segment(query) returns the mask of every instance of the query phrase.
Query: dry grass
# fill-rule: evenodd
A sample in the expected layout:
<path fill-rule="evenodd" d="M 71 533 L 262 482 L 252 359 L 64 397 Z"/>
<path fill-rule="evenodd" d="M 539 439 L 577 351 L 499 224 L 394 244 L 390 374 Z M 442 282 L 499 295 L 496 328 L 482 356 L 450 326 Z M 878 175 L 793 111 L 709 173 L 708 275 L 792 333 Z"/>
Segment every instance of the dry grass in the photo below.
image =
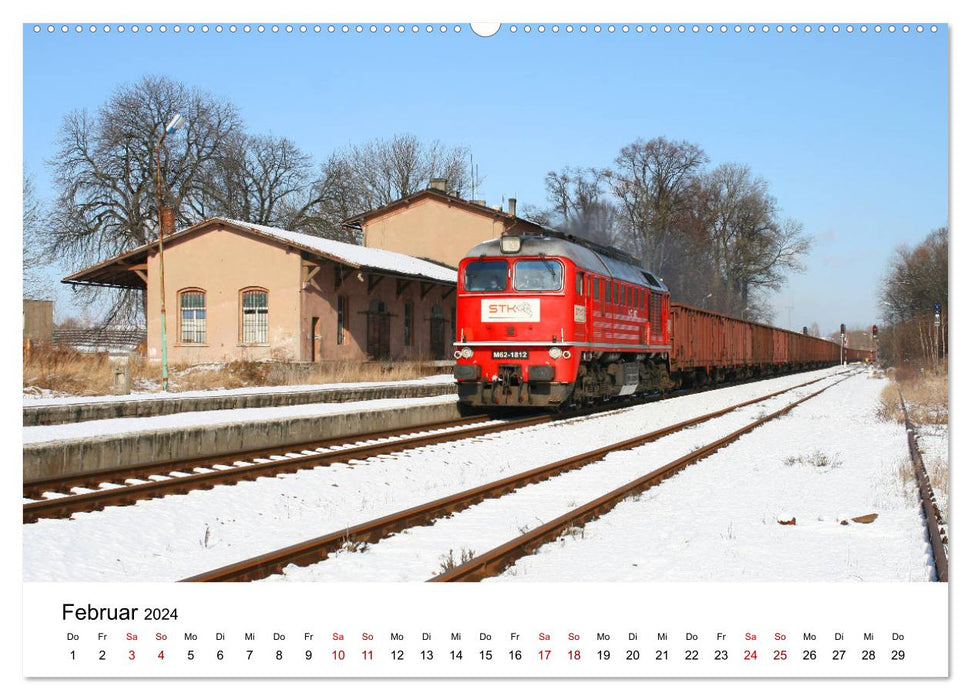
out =
<path fill-rule="evenodd" d="M 904 416 L 902 408 L 900 404 L 897 386 L 896 384 L 889 384 L 882 390 L 877 411 L 877 416 L 882 420 L 887 421 L 904 422 Z"/>
<path fill-rule="evenodd" d="M 86 354 L 51 346 L 32 349 L 29 354 L 25 353 L 23 360 L 23 386 L 70 395 L 96 395 L 109 393 L 111 388 L 111 373 L 106 354 Z"/>
<path fill-rule="evenodd" d="M 946 376 L 926 375 L 927 376 L 912 375 L 909 379 L 898 381 L 912 419 L 916 423 L 925 424 L 946 425 L 948 421 L 948 381 Z"/>
<path fill-rule="evenodd" d="M 942 459 L 936 458 L 929 460 L 925 460 L 925 468 L 928 474 L 929 481 L 937 496 L 937 503 L 942 515 L 944 522 L 949 522 L 949 466 L 948 462 Z"/>
<path fill-rule="evenodd" d="M 784 461 L 786 466 L 805 465 L 815 467 L 822 470 L 826 470 L 838 468 L 843 464 L 838 453 L 831 457 L 819 450 L 814 450 L 811 454 L 787 457 Z"/>
<path fill-rule="evenodd" d="M 475 556 L 474 550 L 470 549 L 460 548 L 458 561 L 452 549 L 450 549 L 447 555 L 440 556 L 440 567 L 438 571 L 433 573 L 433 575 L 439 575 L 447 573 L 464 564 L 472 560 Z"/>
<path fill-rule="evenodd" d="M 924 463 L 930 483 L 937 495 L 938 506 L 947 522 L 949 467 L 948 460 L 934 456 L 934 450 L 925 451 L 924 441 L 933 439 L 933 434 L 943 434 L 946 440 L 947 430 L 938 427 L 926 428 L 923 432 L 921 426 L 947 426 L 949 417 L 948 402 L 948 375 L 938 375 L 906 369 L 896 371 L 894 378 L 897 382 L 883 390 L 878 416 L 903 422 L 903 414 L 899 405 L 898 386 L 905 399 L 911 420 L 917 426 L 918 444 L 924 454 Z M 909 460 L 902 460 L 897 468 L 898 480 L 905 485 L 914 481 L 913 468 Z"/>
<path fill-rule="evenodd" d="M 419 378 L 435 373 L 435 369 L 422 366 L 418 362 L 388 363 L 366 362 L 346 362 L 318 364 L 271 361 L 234 361 L 193 366 L 175 365 L 169 367 L 169 392 L 175 392 L 267 386 L 286 386 L 357 382 L 396 381 Z M 111 367 L 106 353 L 83 353 L 67 348 L 48 346 L 34 349 L 23 357 L 23 386 L 26 391 L 39 394 L 46 391 L 59 395 L 86 396 L 105 395 L 111 393 L 112 386 Z M 139 357 L 130 359 L 132 391 L 161 391 L 161 365 Z"/>
<path fill-rule="evenodd" d="M 881 394 L 877 414 L 881 419 L 903 422 L 904 418 L 899 401 L 898 388 L 906 400 L 911 419 L 918 424 L 946 425 L 948 421 L 948 384 L 947 376 L 923 375 L 908 371 L 899 371 L 894 375 L 895 383 L 886 386 Z"/>

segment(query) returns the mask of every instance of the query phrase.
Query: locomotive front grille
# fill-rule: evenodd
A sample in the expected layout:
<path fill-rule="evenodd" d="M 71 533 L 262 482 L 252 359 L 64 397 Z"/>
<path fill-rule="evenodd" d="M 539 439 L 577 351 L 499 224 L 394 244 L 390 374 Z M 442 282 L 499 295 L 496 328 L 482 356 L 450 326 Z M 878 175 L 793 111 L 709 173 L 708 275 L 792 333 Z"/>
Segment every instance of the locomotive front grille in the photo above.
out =
<path fill-rule="evenodd" d="M 497 379 L 498 383 L 510 385 L 519 385 L 522 381 L 522 365 L 514 364 L 499 364 L 497 371 Z"/>

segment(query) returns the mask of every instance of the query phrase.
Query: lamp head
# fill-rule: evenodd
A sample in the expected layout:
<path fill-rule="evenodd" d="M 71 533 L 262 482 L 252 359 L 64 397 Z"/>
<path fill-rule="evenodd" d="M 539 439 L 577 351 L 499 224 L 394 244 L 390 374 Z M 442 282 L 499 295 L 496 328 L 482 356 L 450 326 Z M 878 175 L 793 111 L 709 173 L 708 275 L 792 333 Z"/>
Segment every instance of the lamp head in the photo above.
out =
<path fill-rule="evenodd" d="M 165 128 L 165 134 L 171 134 L 176 130 L 185 122 L 185 118 L 180 114 L 177 113 L 171 120 Z"/>

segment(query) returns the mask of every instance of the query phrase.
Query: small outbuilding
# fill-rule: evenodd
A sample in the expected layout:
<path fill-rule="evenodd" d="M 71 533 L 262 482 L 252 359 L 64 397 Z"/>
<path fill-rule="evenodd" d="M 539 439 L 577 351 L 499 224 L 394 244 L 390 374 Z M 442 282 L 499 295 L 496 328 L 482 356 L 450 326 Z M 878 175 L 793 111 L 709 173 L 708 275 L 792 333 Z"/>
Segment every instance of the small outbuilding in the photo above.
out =
<path fill-rule="evenodd" d="M 23 301 L 23 338 L 25 342 L 42 343 L 51 343 L 53 338 L 53 300 L 25 299 Z"/>
<path fill-rule="evenodd" d="M 348 244 L 300 233 L 223 218 L 212 218 L 164 236 L 161 253 L 158 239 L 70 275 L 62 282 L 145 290 L 148 358 L 161 359 L 162 261 L 163 257 L 168 362 L 189 364 L 240 359 L 272 359 L 313 362 L 399 359 L 430 360 L 450 358 L 455 322 L 456 269 L 398 252 Z"/>

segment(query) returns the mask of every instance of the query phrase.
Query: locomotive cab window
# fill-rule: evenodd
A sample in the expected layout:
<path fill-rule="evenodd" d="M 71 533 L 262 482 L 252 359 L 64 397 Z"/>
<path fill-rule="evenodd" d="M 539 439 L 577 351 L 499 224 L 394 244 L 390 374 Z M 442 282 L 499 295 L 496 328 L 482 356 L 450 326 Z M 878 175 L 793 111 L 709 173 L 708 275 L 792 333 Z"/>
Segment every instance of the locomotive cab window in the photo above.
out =
<path fill-rule="evenodd" d="M 514 287 L 520 291 L 556 291 L 562 289 L 563 265 L 559 261 L 542 259 L 544 260 L 521 260 L 515 263 L 514 270 Z"/>
<path fill-rule="evenodd" d="M 468 263 L 465 269 L 465 276 L 464 285 L 466 291 L 505 291 L 507 284 L 508 266 L 504 260 L 490 261 L 480 260 Z"/>

